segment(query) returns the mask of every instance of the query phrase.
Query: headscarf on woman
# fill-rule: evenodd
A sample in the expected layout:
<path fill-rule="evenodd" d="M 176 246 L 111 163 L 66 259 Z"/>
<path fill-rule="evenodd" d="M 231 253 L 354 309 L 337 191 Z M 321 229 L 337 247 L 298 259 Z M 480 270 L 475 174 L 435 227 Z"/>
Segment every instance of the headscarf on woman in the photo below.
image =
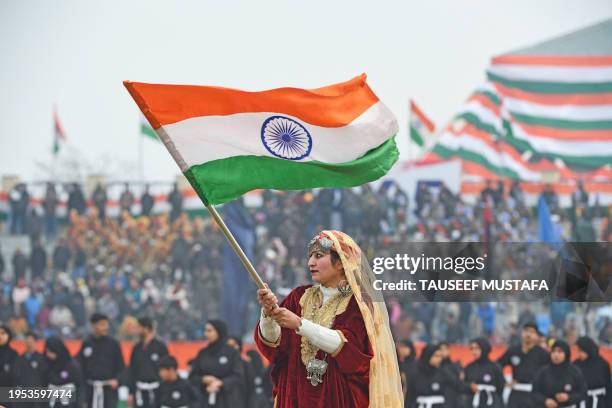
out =
<path fill-rule="evenodd" d="M 218 335 L 218 339 L 213 342 L 209 341 L 208 345 L 206 349 L 211 353 L 215 353 L 222 349 L 225 344 L 226 346 L 228 335 L 228 331 L 227 326 L 225 322 L 221 320 L 212 319 L 207 322 L 214 327 Z"/>
<path fill-rule="evenodd" d="M 491 345 L 487 339 L 483 337 L 479 337 L 472 340 L 471 343 L 474 343 L 478 345 L 481 351 L 481 353 L 480 357 L 476 360 L 474 361 L 479 362 L 486 362 L 490 361 L 489 355 L 492 349 Z"/>
<path fill-rule="evenodd" d="M 435 368 L 430 364 L 430 360 L 434 353 L 440 349 L 440 344 L 428 344 L 422 351 L 418 361 L 419 370 L 426 372 L 432 371 Z"/>
<path fill-rule="evenodd" d="M 388 313 L 380 292 L 374 291 L 373 286 L 374 279 L 367 259 L 353 239 L 343 232 L 332 230 L 324 230 L 320 235 L 331 239 L 333 243 L 333 248 L 341 260 L 346 278 L 351 288 L 362 315 L 366 329 L 374 354 L 370 362 L 369 379 L 369 402 L 371 408 L 403 407 L 403 396 L 396 351 L 390 328 Z"/>
<path fill-rule="evenodd" d="M 64 343 L 59 337 L 55 336 L 51 336 L 46 340 L 45 345 L 45 352 L 50 351 L 57 355 L 54 360 L 49 360 L 49 364 L 51 369 L 60 369 L 66 366 L 66 365 L 71 359 L 69 352 Z"/>

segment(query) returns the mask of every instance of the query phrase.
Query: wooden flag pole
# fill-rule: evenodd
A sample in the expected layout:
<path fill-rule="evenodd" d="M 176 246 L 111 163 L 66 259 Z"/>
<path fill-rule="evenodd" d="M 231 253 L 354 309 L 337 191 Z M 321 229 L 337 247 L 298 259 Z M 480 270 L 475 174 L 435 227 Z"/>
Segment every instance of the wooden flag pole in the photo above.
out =
<path fill-rule="evenodd" d="M 220 228 L 236 254 L 239 258 L 249 273 L 251 277 L 259 289 L 263 289 L 265 287 L 263 281 L 242 249 L 214 206 L 209 204 L 205 204 L 207 209 Z"/>
<path fill-rule="evenodd" d="M 249 273 L 254 282 L 259 289 L 266 288 L 263 281 L 242 249 L 214 206 L 206 202 L 202 196 L 198 195 L 213 218 L 222 231 L 224 235 L 243 264 Z M 181 155 L 175 147 L 173 142 L 162 127 L 155 128 L 152 123 L 151 125 L 160 139 L 180 169 L 183 174 L 187 171 L 189 167 Z M 140 98 L 133 94 L 129 87 L 125 86 L 137 102 Z M 197 193 L 198 189 L 191 182 L 188 177 L 189 183 Z M 145 113 L 147 120 L 149 119 Z M 146 112 L 143 109 L 143 114 Z"/>

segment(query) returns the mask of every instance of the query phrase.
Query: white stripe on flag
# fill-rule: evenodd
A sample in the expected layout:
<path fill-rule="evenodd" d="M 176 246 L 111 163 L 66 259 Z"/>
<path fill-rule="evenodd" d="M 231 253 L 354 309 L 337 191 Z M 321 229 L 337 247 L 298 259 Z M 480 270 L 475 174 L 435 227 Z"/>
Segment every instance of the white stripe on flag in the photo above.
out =
<path fill-rule="evenodd" d="M 512 122 L 512 131 L 515 138 L 529 142 L 534 149 L 538 152 L 577 157 L 584 156 L 608 156 L 612 155 L 612 145 L 609 141 L 587 140 L 577 140 L 555 139 L 539 136 L 530 135 L 518 124 Z"/>
<path fill-rule="evenodd" d="M 608 66 L 600 67 L 571 67 L 522 65 L 508 64 L 496 64 L 489 67 L 489 72 L 508 79 L 515 80 L 550 82 L 587 83 L 607 82 L 612 81 L 612 67 Z"/>
<path fill-rule="evenodd" d="M 493 83 L 489 81 L 486 81 L 476 88 L 477 93 L 478 92 L 490 92 L 498 96 L 499 96 L 497 89 Z"/>
<path fill-rule="evenodd" d="M 601 120 L 612 120 L 612 105 L 587 105 L 583 106 L 577 105 L 559 105 L 553 106 L 538 104 L 506 96 L 503 100 L 504 106 L 513 112 L 538 117 L 580 121 Z"/>
<path fill-rule="evenodd" d="M 298 118 L 282 114 L 265 112 L 236 114 L 232 115 L 195 117 L 162 127 L 172 141 L 188 167 L 219 159 L 244 155 L 268 156 L 273 157 L 266 149 L 261 140 L 261 127 L 266 119 L 275 115 L 285 116 L 302 124 L 310 133 L 312 140 L 312 149 L 309 156 L 299 161 L 304 162 L 312 160 L 328 163 L 345 163 L 356 159 L 380 145 L 398 132 L 397 123 L 393 115 L 383 103 L 378 102 L 348 125 L 337 128 L 330 128 L 311 125 Z"/>

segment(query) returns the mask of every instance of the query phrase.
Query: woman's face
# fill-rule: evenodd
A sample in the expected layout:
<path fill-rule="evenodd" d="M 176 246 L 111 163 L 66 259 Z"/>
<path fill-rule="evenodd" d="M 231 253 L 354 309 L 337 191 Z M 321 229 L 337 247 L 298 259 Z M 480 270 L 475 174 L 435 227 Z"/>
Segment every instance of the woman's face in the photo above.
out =
<path fill-rule="evenodd" d="M 443 357 L 443 353 L 439 348 L 430 358 L 429 362 L 432 367 L 438 368 L 440 367 Z"/>
<path fill-rule="evenodd" d="M 477 343 L 471 343 L 470 346 L 470 350 L 475 360 L 477 360 L 481 357 L 482 351 L 480 347 Z"/>
<path fill-rule="evenodd" d="M 313 281 L 327 287 L 337 287 L 338 282 L 343 278 L 344 272 L 340 261 L 333 263 L 330 254 L 326 254 L 321 251 L 313 251 L 310 255 L 308 262 L 308 266 L 312 276 Z"/>
<path fill-rule="evenodd" d="M 551 352 L 551 359 L 553 363 L 557 365 L 562 363 L 564 362 L 566 358 L 565 353 L 562 349 L 558 347 L 554 347 L 552 351 Z"/>
<path fill-rule="evenodd" d="M 211 344 L 216 342 L 218 340 L 219 336 L 217 331 L 212 324 L 208 323 L 207 323 L 205 327 L 205 329 L 204 334 L 206 338 Z"/>
<path fill-rule="evenodd" d="M 46 353 L 47 358 L 51 360 L 56 360 L 57 356 L 58 355 L 50 350 L 47 350 Z"/>
<path fill-rule="evenodd" d="M 402 343 L 401 343 L 399 344 L 398 345 L 397 350 L 399 357 L 403 360 L 404 360 L 409 357 L 412 351 L 411 348 L 406 345 Z"/>

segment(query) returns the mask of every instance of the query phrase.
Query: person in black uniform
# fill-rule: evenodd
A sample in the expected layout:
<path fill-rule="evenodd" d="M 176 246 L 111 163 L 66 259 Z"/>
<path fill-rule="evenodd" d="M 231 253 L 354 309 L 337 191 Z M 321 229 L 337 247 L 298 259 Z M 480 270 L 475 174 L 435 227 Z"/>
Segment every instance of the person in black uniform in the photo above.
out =
<path fill-rule="evenodd" d="M 442 356 L 441 368 L 447 370 L 450 374 L 454 376 L 457 381 L 463 381 L 463 374 L 461 366 L 457 363 L 452 361 L 450 357 L 450 350 L 448 342 L 440 342 L 439 345 Z M 457 403 L 460 398 L 456 393 L 454 389 L 449 389 L 447 393 L 447 402 L 445 407 L 449 408 L 453 408 L 457 406 Z"/>
<path fill-rule="evenodd" d="M 239 336 L 233 336 L 231 335 L 227 337 L 227 345 L 235 349 L 239 354 L 242 362 L 243 368 L 243 379 L 244 389 L 243 404 L 249 401 L 251 395 L 253 391 L 253 383 L 252 378 L 251 368 L 247 359 L 242 356 L 243 342 Z"/>
<path fill-rule="evenodd" d="M 48 372 L 47 360 L 43 354 L 36 351 L 38 337 L 34 332 L 28 331 L 25 336 L 25 352 L 17 359 L 16 366 L 16 374 L 17 384 L 26 387 L 47 387 L 47 376 Z M 41 407 L 47 405 L 39 402 L 32 402 L 30 403 L 19 403 L 22 408 L 32 407 Z"/>
<path fill-rule="evenodd" d="M 611 373 L 609 363 L 600 356 L 598 347 L 594 340 L 588 337 L 581 337 L 577 340 L 578 354 L 578 359 L 574 363 L 581 371 L 585 379 L 587 387 L 587 393 L 586 408 L 593 408 L 612 407 L 612 398 Z"/>
<path fill-rule="evenodd" d="M 533 381 L 537 372 L 550 361 L 548 353 L 538 345 L 539 341 L 539 331 L 536 323 L 525 323 L 522 329 L 521 338 L 521 345 L 509 348 L 497 361 L 501 368 L 511 364 L 513 381 L 510 385 L 512 389 L 508 402 L 508 408 L 528 408 L 533 406 L 534 402 L 532 393 L 533 389 Z"/>
<path fill-rule="evenodd" d="M 14 349 L 9 346 L 12 338 L 12 333 L 8 326 L 4 325 L 0 325 L 0 387 L 9 387 L 18 385 L 16 375 L 16 365 L 18 358 L 18 354 Z M 3 403 L 6 408 L 9 408 L 13 406 L 12 404 Z"/>
<path fill-rule="evenodd" d="M 119 343 L 108 335 L 109 322 L 106 314 L 94 313 L 91 317 L 90 321 L 92 325 L 93 333 L 83 343 L 79 352 L 78 357 L 84 375 L 87 406 L 91 408 L 116 408 L 118 399 L 117 390 L 119 383 L 118 378 L 124 368 L 124 361 Z"/>
<path fill-rule="evenodd" d="M 500 367 L 497 363 L 491 361 L 489 357 L 491 350 L 491 346 L 488 340 L 482 337 L 470 341 L 470 349 L 475 360 L 465 367 L 465 381 L 472 384 L 472 391 L 477 390 L 473 397 L 466 406 L 478 408 L 491 407 L 498 408 L 503 407 L 503 403 L 502 396 L 505 384 L 504 376 Z"/>
<path fill-rule="evenodd" d="M 554 408 L 569 407 L 578 407 L 579 404 L 586 399 L 586 383 L 581 371 L 570 362 L 570 346 L 565 342 L 560 340 L 556 340 L 553 345 L 550 357 L 550 363 L 539 371 L 536 376 L 534 384 L 534 398 L 538 407 Z"/>
<path fill-rule="evenodd" d="M 161 380 L 161 385 L 159 391 L 159 397 L 155 407 L 158 408 L 178 408 L 197 407 L 198 397 L 197 393 L 189 381 L 180 378 L 177 373 L 177 362 L 174 357 L 167 355 L 159 361 L 159 376 Z"/>
<path fill-rule="evenodd" d="M 412 341 L 408 340 L 398 341 L 396 346 L 400 373 L 404 395 L 405 406 L 408 407 L 408 399 L 406 398 L 407 382 L 412 380 L 412 379 L 416 374 L 416 350 Z"/>
<path fill-rule="evenodd" d="M 422 352 L 417 365 L 417 370 L 418 374 L 408 381 L 407 386 L 407 398 L 408 402 L 407 406 L 411 408 L 437 408 L 448 407 L 450 402 L 449 397 L 458 393 L 467 393 L 471 392 L 470 386 L 458 380 L 449 370 L 441 368 L 443 358 L 443 354 L 439 345 L 427 345 Z"/>
<path fill-rule="evenodd" d="M 247 359 L 245 367 L 250 374 L 246 376 L 251 385 L 246 387 L 250 390 L 248 394 L 247 405 L 248 408 L 270 408 L 273 406 L 272 391 L 272 384 L 270 374 L 270 370 L 265 368 L 260 354 L 254 349 L 252 349 L 247 352 Z"/>
<path fill-rule="evenodd" d="M 238 352 L 227 344 L 227 325 L 221 320 L 210 320 L 205 327 L 205 335 L 208 341 L 207 347 L 201 350 L 191 364 L 192 369 L 189 378 L 193 385 L 199 389 L 202 395 L 202 407 L 235 408 L 244 406 L 243 398 L 245 391 L 243 365 Z"/>
<path fill-rule="evenodd" d="M 49 405 L 52 408 L 58 407 L 65 408 L 75 408 L 80 405 L 81 397 L 80 392 L 82 389 L 82 377 L 80 368 L 76 360 L 72 358 L 62 340 L 59 337 L 53 336 L 47 339 L 45 343 L 45 354 L 47 361 L 47 365 L 49 369 L 47 378 L 48 386 L 51 390 L 63 390 L 67 393 L 69 390 L 73 395 L 69 398 L 51 398 Z"/>
<path fill-rule="evenodd" d="M 153 321 L 147 317 L 138 318 L 139 329 L 139 333 L 141 340 L 135 345 L 131 355 L 129 369 L 130 389 L 131 393 L 134 397 L 135 406 L 151 408 L 156 406 L 155 402 L 156 396 L 159 386 L 159 361 L 169 353 L 166 346 L 161 340 L 157 339 Z"/>
<path fill-rule="evenodd" d="M 153 208 L 154 206 L 154 198 L 150 193 L 149 189 L 149 185 L 147 184 L 143 193 L 141 196 L 141 216 L 150 216 Z"/>

